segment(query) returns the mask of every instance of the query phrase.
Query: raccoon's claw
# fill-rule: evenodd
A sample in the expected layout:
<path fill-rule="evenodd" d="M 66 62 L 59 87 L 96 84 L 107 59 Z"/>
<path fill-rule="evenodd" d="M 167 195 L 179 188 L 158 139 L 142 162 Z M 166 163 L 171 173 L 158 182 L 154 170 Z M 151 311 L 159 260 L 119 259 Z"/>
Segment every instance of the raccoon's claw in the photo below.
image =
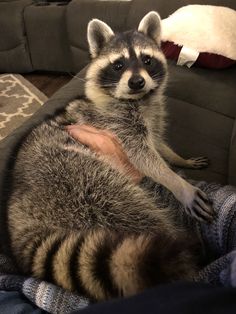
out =
<path fill-rule="evenodd" d="M 209 166 L 209 159 L 206 157 L 196 157 L 194 158 L 194 157 L 187 160 L 190 167 L 191 168 L 195 169 L 199 169 L 204 168 Z"/>
<path fill-rule="evenodd" d="M 211 205 L 211 203 L 207 197 L 205 193 L 198 189 L 196 189 L 194 197 L 192 202 L 191 205 L 186 208 L 186 212 L 190 215 L 195 218 L 199 221 L 204 222 L 210 222 L 213 220 L 214 216 L 215 213 L 213 208 Z"/>

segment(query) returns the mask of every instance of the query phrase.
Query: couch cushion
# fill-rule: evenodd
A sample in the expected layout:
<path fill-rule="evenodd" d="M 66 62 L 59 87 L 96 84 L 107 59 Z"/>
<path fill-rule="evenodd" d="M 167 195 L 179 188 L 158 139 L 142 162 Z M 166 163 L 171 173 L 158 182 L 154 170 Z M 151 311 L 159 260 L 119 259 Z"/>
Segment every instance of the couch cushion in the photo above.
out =
<path fill-rule="evenodd" d="M 229 151 L 231 136 L 234 120 L 225 116 L 203 108 L 196 106 L 189 102 L 182 101 L 175 98 L 167 97 L 167 107 L 169 115 L 168 119 L 167 140 L 171 147 L 184 158 L 203 156 L 207 156 L 210 161 L 210 165 L 208 168 L 200 170 L 184 170 L 191 179 L 204 180 L 210 182 L 218 182 L 224 184 L 226 184 L 228 180 L 228 167 Z"/>
<path fill-rule="evenodd" d="M 205 170 L 188 170 L 187 173 L 192 177 L 198 179 L 204 179 L 208 181 L 215 181 L 223 183 L 227 183 L 228 179 L 228 161 L 230 154 L 231 138 L 236 116 L 235 94 L 236 78 L 236 67 L 222 71 L 216 71 L 204 69 L 179 67 L 170 63 L 169 66 L 169 81 L 166 92 L 169 117 L 168 139 L 175 150 L 185 157 L 198 156 L 207 156 L 211 162 L 210 167 Z M 236 177 L 235 173 L 230 175 Z"/>
<path fill-rule="evenodd" d="M 24 25 L 24 9 L 33 1 L 29 0 L 22 0 L 20 1 L 0 1 L 0 72 L 27 72 L 32 71 L 32 67 L 28 48 Z"/>
<path fill-rule="evenodd" d="M 52 3 L 52 4 L 39 6 L 36 4 L 27 7 L 24 14 L 25 20 L 25 24 L 29 46 L 30 47 L 32 63 L 34 70 L 68 72 L 73 70 L 72 66 L 71 55 L 68 39 L 66 25 L 66 5 L 59 5 Z"/>
<path fill-rule="evenodd" d="M 169 70 L 170 72 L 168 84 L 168 95 L 174 98 L 191 103 L 195 105 L 224 115 L 231 118 L 236 118 L 236 106 L 235 101 L 236 91 L 236 66 L 223 70 L 205 69 L 194 67 L 190 69 L 186 67 L 176 66 L 173 62 L 169 62 Z"/>

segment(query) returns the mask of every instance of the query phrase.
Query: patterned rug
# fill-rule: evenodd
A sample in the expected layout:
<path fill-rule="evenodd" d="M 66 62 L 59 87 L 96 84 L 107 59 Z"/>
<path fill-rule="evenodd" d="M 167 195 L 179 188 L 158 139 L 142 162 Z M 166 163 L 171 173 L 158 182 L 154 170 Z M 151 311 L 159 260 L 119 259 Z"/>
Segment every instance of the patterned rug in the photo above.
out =
<path fill-rule="evenodd" d="M 2 74 L 0 77 L 0 141 L 23 123 L 34 113 L 38 110 L 47 99 L 48 98 L 28 81 L 18 74 Z"/>

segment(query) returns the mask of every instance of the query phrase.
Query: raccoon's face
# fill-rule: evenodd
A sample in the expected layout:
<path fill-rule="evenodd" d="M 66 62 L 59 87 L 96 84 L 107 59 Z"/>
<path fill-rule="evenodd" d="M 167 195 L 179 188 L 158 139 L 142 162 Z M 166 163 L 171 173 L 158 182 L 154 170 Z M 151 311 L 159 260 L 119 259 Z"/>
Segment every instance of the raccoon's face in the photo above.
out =
<path fill-rule="evenodd" d="M 88 25 L 88 39 L 90 51 L 93 59 L 88 69 L 86 79 L 85 89 L 87 97 L 97 104 L 111 103 L 115 99 L 130 101 L 135 100 L 145 99 L 155 91 L 159 90 L 164 84 L 166 76 L 166 62 L 165 58 L 160 50 L 160 34 L 161 30 L 160 23 L 160 16 L 155 12 L 149 12 L 141 21 L 137 31 L 130 31 L 118 34 L 114 34 L 110 27 L 102 21 L 96 19 L 91 21 Z"/>

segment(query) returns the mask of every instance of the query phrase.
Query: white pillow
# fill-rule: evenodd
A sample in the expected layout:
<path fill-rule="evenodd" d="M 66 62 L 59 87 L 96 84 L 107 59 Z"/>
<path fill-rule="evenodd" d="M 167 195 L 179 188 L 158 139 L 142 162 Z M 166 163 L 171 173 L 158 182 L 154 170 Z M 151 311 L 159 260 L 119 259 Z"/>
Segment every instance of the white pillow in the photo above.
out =
<path fill-rule="evenodd" d="M 169 57 L 167 52 L 167 57 L 171 58 L 170 47 L 170 43 L 174 45 L 181 50 L 182 47 L 187 48 L 186 59 L 188 54 L 188 47 L 191 55 L 191 50 L 193 55 L 189 58 L 196 58 L 196 65 L 201 57 L 201 54 L 205 53 L 205 67 L 210 60 L 209 58 L 214 58 L 214 59 L 222 57 L 221 60 L 236 63 L 236 11 L 232 9 L 225 7 L 205 5 L 188 5 L 179 9 L 167 18 L 162 20 L 162 35 L 163 47 L 169 47 Z"/>

